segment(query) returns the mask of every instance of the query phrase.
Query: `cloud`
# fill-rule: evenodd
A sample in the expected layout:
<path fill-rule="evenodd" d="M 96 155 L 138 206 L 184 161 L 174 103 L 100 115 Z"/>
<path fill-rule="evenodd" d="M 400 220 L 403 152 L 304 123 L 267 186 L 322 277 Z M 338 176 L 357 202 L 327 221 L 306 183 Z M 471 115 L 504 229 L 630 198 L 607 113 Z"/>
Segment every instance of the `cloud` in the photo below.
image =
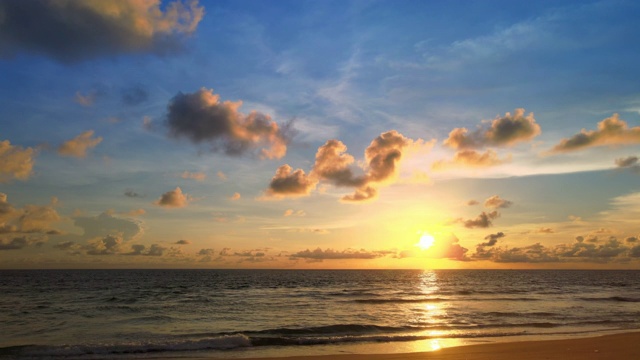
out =
<path fill-rule="evenodd" d="M 357 250 L 349 249 L 341 251 L 330 249 L 323 250 L 319 248 L 312 251 L 308 249 L 290 255 L 290 259 L 294 260 L 299 259 L 303 259 L 320 261 L 325 260 L 335 260 L 358 259 L 373 259 L 383 257 L 389 254 L 388 252 L 371 252 L 363 249 Z"/>
<path fill-rule="evenodd" d="M 501 198 L 497 195 L 494 195 L 485 200 L 484 205 L 487 208 L 491 209 L 506 208 L 510 207 L 513 203 L 513 202 Z"/>
<path fill-rule="evenodd" d="M 85 95 L 79 92 L 76 92 L 74 99 L 75 102 L 83 106 L 87 107 L 93 105 L 95 101 L 102 93 L 96 90 L 92 90 Z"/>
<path fill-rule="evenodd" d="M 301 217 L 306 216 L 306 214 L 304 210 L 298 210 L 296 211 L 292 209 L 288 209 L 284 212 L 283 216 L 286 217 L 293 216 L 297 217 Z"/>
<path fill-rule="evenodd" d="M 122 92 L 122 101 L 124 105 L 131 106 L 135 106 L 147 101 L 149 95 L 145 88 L 139 85 L 137 85 L 124 89 Z"/>
<path fill-rule="evenodd" d="M 32 148 L 24 148 L 20 146 L 13 145 L 12 146 L 8 140 L 0 141 L 0 183 L 6 183 L 14 179 L 21 180 L 26 180 L 31 176 L 35 159 L 36 151 Z"/>
<path fill-rule="evenodd" d="M 145 196 L 143 195 L 142 195 L 130 189 L 128 190 L 126 190 L 124 194 L 125 196 L 133 198 L 141 198 Z"/>
<path fill-rule="evenodd" d="M 101 238 L 95 239 L 90 241 L 84 248 L 88 255 L 113 255 L 121 252 L 122 248 L 123 240 L 121 235 L 113 234 L 115 235 L 107 235 Z"/>
<path fill-rule="evenodd" d="M 43 240 L 47 238 L 42 235 L 55 235 L 61 232 L 51 227 L 53 224 L 61 220 L 61 218 L 55 209 L 55 201 L 48 205 L 26 205 L 22 208 L 16 208 L 8 202 L 8 197 L 5 193 L 0 193 L 0 234 L 14 234 L 18 235 L 33 234 L 38 235 L 28 236 L 28 241 L 33 237 Z"/>
<path fill-rule="evenodd" d="M 598 123 L 597 130 L 588 130 L 584 129 L 579 133 L 569 138 L 563 139 L 556 146 L 551 149 L 550 153 L 554 154 L 575 151 L 587 148 L 607 145 L 612 146 L 619 145 L 640 144 L 640 126 L 631 128 L 630 129 L 624 120 L 619 119 L 619 115 L 614 113 L 611 117 L 605 119 Z"/>
<path fill-rule="evenodd" d="M 472 168 L 482 168 L 500 165 L 511 161 L 510 157 L 502 159 L 499 158 L 496 152 L 490 149 L 483 153 L 473 150 L 466 149 L 466 150 L 457 151 L 452 160 L 441 160 L 437 161 L 432 164 L 432 170 L 438 171 L 453 168 L 463 168 L 467 167 Z"/>
<path fill-rule="evenodd" d="M 468 206 L 472 206 L 477 205 L 480 203 L 476 200 L 469 200 L 467 203 Z"/>
<path fill-rule="evenodd" d="M 226 181 L 228 179 L 227 175 L 223 172 L 222 171 L 218 171 L 216 175 L 220 180 Z"/>
<path fill-rule="evenodd" d="M 182 38 L 194 32 L 204 13 L 204 9 L 195 1 L 180 2 L 174 1 L 161 8 L 159 0 L 140 1 L 130 0 L 103 1 L 97 0 L 77 1 L 67 0 L 56 1 L 0 1 L 0 11 L 3 20 L 0 24 L 0 56 L 7 57 L 22 52 L 42 54 L 66 63 L 106 56 L 113 56 L 130 53 L 166 53 L 179 49 Z"/>
<path fill-rule="evenodd" d="M 194 172 L 184 171 L 180 176 L 181 178 L 186 179 L 192 179 L 198 181 L 203 181 L 205 180 L 207 176 L 205 173 L 201 172 Z"/>
<path fill-rule="evenodd" d="M 91 217 L 76 217 L 74 220 L 74 225 L 82 229 L 84 231 L 80 238 L 87 240 L 87 239 L 102 238 L 108 235 L 118 235 L 125 242 L 136 238 L 143 233 L 143 229 L 139 220 L 128 218 L 121 218 L 115 217 L 105 212 L 97 216 Z"/>
<path fill-rule="evenodd" d="M 431 248 L 426 251 L 426 255 L 428 258 L 441 259 L 448 259 L 462 261 L 467 261 L 468 259 L 466 255 L 468 251 L 468 248 L 463 247 L 459 244 L 459 240 L 456 236 L 452 235 L 450 236 L 438 237 Z"/>
<path fill-rule="evenodd" d="M 637 164 L 638 162 L 638 157 L 636 156 L 628 156 L 630 157 L 623 158 L 619 158 L 615 159 L 615 164 L 619 167 L 631 167 Z"/>
<path fill-rule="evenodd" d="M 465 220 L 461 219 L 458 219 L 457 222 L 462 222 L 465 227 L 470 228 L 487 228 L 492 226 L 492 221 L 501 215 L 495 210 L 489 213 L 483 212 L 477 217 L 478 218 Z"/>
<path fill-rule="evenodd" d="M 554 230 L 550 228 L 546 228 L 542 227 L 538 229 L 535 231 L 538 233 L 554 233 Z"/>
<path fill-rule="evenodd" d="M 277 159 L 282 158 L 286 153 L 291 134 L 290 124 L 286 124 L 282 127 L 272 120 L 270 116 L 259 112 L 253 111 L 246 116 L 237 110 L 242 106 L 242 101 L 233 102 L 229 101 L 220 102 L 219 95 L 213 93 L 213 90 L 203 88 L 194 93 L 178 93 L 171 101 L 168 106 L 167 123 L 171 135 L 175 137 L 185 137 L 195 143 L 207 142 L 212 146 L 212 150 L 217 150 L 220 146 L 227 155 L 241 155 L 260 147 L 260 158 Z"/>
<path fill-rule="evenodd" d="M 188 245 L 192 243 L 188 240 L 181 239 L 181 240 L 176 241 L 176 243 L 174 244 L 181 245 Z"/>
<path fill-rule="evenodd" d="M 502 238 L 506 236 L 503 232 L 497 232 L 499 233 L 487 235 L 484 239 L 488 241 L 477 245 L 483 247 L 487 246 L 488 247 L 493 246 L 497 243 L 498 239 Z"/>
<path fill-rule="evenodd" d="M 24 236 L 22 237 L 15 237 L 8 241 L 3 240 L 5 239 L 0 239 L 0 250 L 16 250 L 21 249 L 25 247 L 29 244 L 28 238 Z"/>
<path fill-rule="evenodd" d="M 235 192 L 230 198 L 230 200 L 235 201 L 240 199 L 241 198 L 241 194 L 237 192 Z"/>
<path fill-rule="evenodd" d="M 308 176 L 300 168 L 292 173 L 290 165 L 284 165 L 279 168 L 266 193 L 267 197 L 277 194 L 281 197 L 290 196 L 303 196 L 308 195 L 315 189 L 318 182 L 324 181 L 338 187 L 348 187 L 355 188 L 353 194 L 341 197 L 342 202 L 361 202 L 376 198 L 378 192 L 376 187 L 394 181 L 398 173 L 398 167 L 404 151 L 408 149 L 416 149 L 430 147 L 432 143 L 425 143 L 422 139 L 414 140 L 405 137 L 393 129 L 381 134 L 373 140 L 365 150 L 365 163 L 363 169 L 354 169 L 353 165 L 355 161 L 354 157 L 347 153 L 347 148 L 341 141 L 333 139 L 318 148 L 314 165 Z M 283 189 L 297 189 L 288 193 L 275 189 L 273 185 L 280 185 L 282 184 L 290 185 Z M 274 180 L 281 181 L 274 184 Z"/>
<path fill-rule="evenodd" d="M 300 169 L 294 170 L 288 165 L 286 164 L 279 167 L 276 172 L 269 185 L 269 187 L 265 192 L 265 197 L 270 198 L 296 197 L 309 195 L 316 186 L 318 182 L 318 180 L 306 175 L 304 171 Z"/>
<path fill-rule="evenodd" d="M 167 192 L 161 195 L 161 196 L 154 204 L 162 207 L 177 208 L 181 208 L 187 206 L 192 199 L 188 194 L 183 193 L 180 187 L 176 187 L 175 189 Z"/>
<path fill-rule="evenodd" d="M 145 245 L 139 244 L 135 244 L 131 246 L 132 251 L 127 253 L 122 253 L 123 255 L 146 256 L 163 256 L 167 249 L 167 248 L 158 244 L 151 244 L 148 249 Z"/>
<path fill-rule="evenodd" d="M 507 112 L 504 117 L 497 117 L 487 126 L 479 126 L 475 131 L 471 132 L 465 128 L 456 128 L 450 132 L 449 137 L 444 140 L 443 144 L 454 149 L 480 149 L 488 146 L 497 147 L 512 146 L 520 142 L 530 141 L 541 133 L 540 127 L 536 122 L 532 112 L 525 116 L 525 109 L 520 108 L 515 110 L 514 114 Z"/>
<path fill-rule="evenodd" d="M 122 214 L 122 215 L 129 216 L 134 216 L 132 217 L 144 215 L 146 214 L 146 210 L 140 208 L 138 209 L 133 209 L 127 212 L 123 213 Z"/>
<path fill-rule="evenodd" d="M 86 157 L 88 150 L 93 148 L 99 144 L 102 140 L 102 137 L 92 138 L 94 131 L 90 130 L 82 133 L 73 139 L 67 141 L 62 144 L 58 149 L 58 154 L 65 156 L 69 156 L 73 157 L 82 158 Z"/>

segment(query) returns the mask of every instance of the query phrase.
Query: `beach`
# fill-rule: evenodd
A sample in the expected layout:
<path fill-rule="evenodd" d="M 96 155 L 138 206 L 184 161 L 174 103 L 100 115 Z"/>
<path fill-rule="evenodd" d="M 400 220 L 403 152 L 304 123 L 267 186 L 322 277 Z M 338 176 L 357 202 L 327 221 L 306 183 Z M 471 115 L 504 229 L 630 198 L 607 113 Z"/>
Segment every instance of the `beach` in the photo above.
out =
<path fill-rule="evenodd" d="M 271 357 L 267 359 L 274 360 L 278 359 L 289 360 L 423 360 L 511 360 L 515 359 L 522 360 L 594 360 L 598 359 L 615 360 L 623 360 L 640 359 L 640 331 L 594 337 L 553 340 L 506 342 L 452 347 L 429 352 L 404 353 L 392 354 L 346 354 L 318 356 Z"/>

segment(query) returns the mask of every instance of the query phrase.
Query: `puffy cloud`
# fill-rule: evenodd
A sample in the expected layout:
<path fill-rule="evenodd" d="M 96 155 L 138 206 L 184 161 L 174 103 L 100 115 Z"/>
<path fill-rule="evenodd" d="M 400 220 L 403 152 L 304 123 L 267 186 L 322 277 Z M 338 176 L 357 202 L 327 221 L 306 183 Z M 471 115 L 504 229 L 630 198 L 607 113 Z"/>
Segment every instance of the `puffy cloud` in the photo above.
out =
<path fill-rule="evenodd" d="M 122 214 L 122 215 L 129 216 L 133 216 L 133 217 L 145 215 L 146 214 L 146 210 L 145 210 L 141 208 L 137 209 L 133 209 L 127 212 L 123 213 Z"/>
<path fill-rule="evenodd" d="M 123 253 L 123 255 L 147 256 L 163 256 L 167 249 L 167 248 L 162 246 L 158 244 L 152 244 L 148 249 L 145 245 L 139 244 L 135 244 L 131 246 L 132 251 L 127 253 Z"/>
<path fill-rule="evenodd" d="M 84 247 L 88 255 L 112 255 L 117 254 L 121 252 L 122 248 L 123 241 L 122 236 L 114 234 L 115 235 L 107 235 L 101 238 L 96 239 L 92 240 Z"/>
<path fill-rule="evenodd" d="M 638 157 L 636 156 L 630 156 L 628 157 L 615 159 L 615 164 L 619 167 L 631 167 L 637 164 L 638 162 Z"/>
<path fill-rule="evenodd" d="M 523 247 L 508 248 L 504 249 L 500 248 L 493 249 L 491 261 L 505 263 L 519 263 L 523 262 L 530 263 L 536 263 L 557 262 L 561 260 L 548 248 L 538 243 Z"/>
<path fill-rule="evenodd" d="M 209 142 L 215 151 L 220 146 L 228 155 L 240 155 L 254 149 L 259 148 L 261 157 L 270 159 L 281 158 L 286 154 L 288 144 L 290 140 L 290 130 L 288 124 L 281 128 L 270 116 L 259 112 L 253 111 L 246 116 L 237 110 L 242 106 L 242 101 L 233 102 L 229 101 L 220 102 L 219 95 L 213 93 L 213 90 L 203 88 L 194 93 L 178 93 L 171 101 L 168 106 L 167 123 L 171 135 L 175 137 L 185 137 L 195 143 Z"/>
<path fill-rule="evenodd" d="M 432 164 L 432 170 L 445 170 L 451 168 L 469 167 L 472 168 L 481 168 L 495 166 L 510 162 L 510 157 L 502 159 L 499 158 L 496 152 L 490 149 L 483 153 L 474 150 L 467 149 L 456 152 L 452 160 L 441 160 L 437 161 Z"/>
<path fill-rule="evenodd" d="M 0 192 L 0 234 L 27 234 L 56 235 L 60 233 L 58 230 L 52 228 L 53 224 L 61 220 L 61 218 L 55 209 L 55 197 L 50 205 L 26 205 L 22 208 L 15 208 L 8 202 L 8 198 L 6 194 Z M 44 239 L 41 235 L 38 239 Z"/>
<path fill-rule="evenodd" d="M 476 200 L 469 200 L 467 203 L 468 206 L 472 206 L 477 205 L 480 203 Z"/>
<path fill-rule="evenodd" d="M 390 253 L 386 252 L 370 252 L 363 249 L 357 250 L 349 249 L 341 251 L 330 249 L 323 250 L 319 248 L 312 251 L 308 249 L 290 255 L 290 259 L 294 260 L 297 259 L 305 259 L 318 261 L 327 260 L 365 259 L 373 259 L 386 256 Z"/>
<path fill-rule="evenodd" d="M 88 150 L 93 148 L 99 144 L 102 140 L 102 137 L 92 138 L 94 131 L 90 130 L 82 133 L 76 137 L 63 143 L 58 149 L 58 154 L 64 156 L 68 156 L 82 158 L 86 157 Z"/>
<path fill-rule="evenodd" d="M 178 49 L 181 38 L 194 32 L 204 13 L 204 9 L 198 5 L 197 1 L 174 1 L 161 8 L 159 0 L 136 1 L 132 0 L 115 0 L 111 1 L 91 0 L 80 1 L 68 0 L 46 1 L 30 1 L 11 0 L 0 2 L 0 12 L 3 20 L 0 24 L 0 56 L 11 56 L 20 51 L 43 54 L 64 62 L 71 62 L 103 56 L 112 56 L 120 54 L 149 52 L 164 53 Z"/>
<path fill-rule="evenodd" d="M 626 122 L 620 119 L 618 114 L 614 114 L 610 117 L 605 119 L 598 123 L 597 130 L 588 130 L 584 129 L 579 133 L 569 138 L 561 140 L 556 146 L 552 148 L 551 153 L 564 153 L 597 146 L 635 144 L 640 144 L 640 126 L 629 128 Z"/>
<path fill-rule="evenodd" d="M 349 166 L 355 162 L 354 157 L 346 153 L 347 148 L 340 140 L 328 140 L 325 144 L 318 148 L 315 163 L 313 167 L 312 174 L 320 179 L 327 180 L 338 186 L 346 186 L 351 187 L 356 186 L 362 186 L 365 182 L 365 176 L 355 177 L 352 170 Z"/>
<path fill-rule="evenodd" d="M 36 152 L 33 148 L 24 148 L 20 146 L 13 145 L 12 146 L 8 140 L 0 141 L 0 183 L 5 183 L 14 179 L 25 180 L 31 176 Z"/>
<path fill-rule="evenodd" d="M 176 243 L 174 244 L 181 245 L 188 245 L 192 243 L 188 240 L 181 239 L 181 240 L 176 241 Z"/>
<path fill-rule="evenodd" d="M 29 240 L 26 236 L 21 236 L 23 237 L 15 237 L 10 240 L 8 240 L 0 239 L 0 250 L 16 250 L 21 249 L 29 245 L 30 241 Z"/>
<path fill-rule="evenodd" d="M 205 173 L 201 172 L 194 172 L 184 171 L 180 176 L 181 178 L 186 179 L 192 179 L 198 181 L 203 181 L 205 180 L 207 176 Z"/>
<path fill-rule="evenodd" d="M 487 235 L 484 239 L 488 241 L 477 245 L 482 247 L 487 246 L 493 246 L 497 243 L 498 239 L 499 239 L 506 236 L 503 232 L 497 232 L 499 233 Z"/>
<path fill-rule="evenodd" d="M 477 218 L 464 220 L 462 219 L 458 219 L 457 222 L 462 222 L 465 227 L 470 228 L 487 228 L 492 226 L 492 220 L 496 219 L 500 214 L 495 210 L 488 213 L 483 211 Z"/>
<path fill-rule="evenodd" d="M 625 243 L 626 242 L 630 244 L 633 244 L 639 241 L 638 238 L 639 237 L 628 237 L 625 239 Z"/>
<path fill-rule="evenodd" d="M 210 256 L 215 255 L 215 253 L 214 249 L 209 248 L 207 249 L 202 249 L 198 251 L 197 255 Z"/>
<path fill-rule="evenodd" d="M 299 169 L 292 173 L 290 165 L 284 165 L 279 168 L 268 189 L 266 195 L 280 194 L 282 196 L 299 196 L 308 195 L 316 186 L 319 181 L 325 181 L 335 186 L 355 188 L 354 194 L 341 197 L 342 202 L 360 202 L 374 199 L 377 195 L 378 186 L 392 181 L 398 172 L 398 168 L 403 152 L 408 148 L 420 148 L 430 144 L 426 144 L 421 139 L 414 141 L 393 130 L 381 134 L 373 140 L 365 150 L 365 167 L 357 175 L 352 166 L 355 162 L 354 157 L 347 153 L 347 147 L 341 142 L 337 140 L 329 140 L 323 145 L 318 148 L 314 165 L 308 176 L 303 171 Z M 285 189 L 294 189 L 299 190 L 286 193 L 275 189 L 273 185 L 281 185 L 273 180 L 279 180 L 283 184 L 289 185 Z"/>
<path fill-rule="evenodd" d="M 109 235 L 117 235 L 125 242 L 136 238 L 143 233 L 143 229 L 140 221 L 129 218 L 121 218 L 115 217 L 107 213 L 103 213 L 93 217 L 76 217 L 74 220 L 74 225 L 82 229 L 84 234 L 80 235 L 82 239 L 88 239 L 103 238 Z"/>
<path fill-rule="evenodd" d="M 538 233 L 554 233 L 554 230 L 550 228 L 546 228 L 542 227 L 538 229 L 535 231 Z"/>
<path fill-rule="evenodd" d="M 575 242 L 573 244 L 569 245 L 564 244 L 559 246 L 555 249 L 556 254 L 563 257 L 576 257 L 596 259 L 599 258 L 613 258 L 623 254 L 629 250 L 628 248 L 624 246 L 622 242 L 612 237 L 604 243 L 598 243 L 598 238 L 593 238 L 584 242 L 582 237 L 577 237 Z"/>
<path fill-rule="evenodd" d="M 187 206 L 192 199 L 188 194 L 183 193 L 180 187 L 176 187 L 175 189 L 167 192 L 161 195 L 161 196 L 154 204 L 162 207 L 175 208 L 181 208 Z"/>
<path fill-rule="evenodd" d="M 487 208 L 491 209 L 506 208 L 510 207 L 513 203 L 510 201 L 501 198 L 497 195 L 495 195 L 485 200 L 484 205 Z"/>
<path fill-rule="evenodd" d="M 504 117 L 497 117 L 487 126 L 480 126 L 475 131 L 471 132 L 465 128 L 456 128 L 450 132 L 449 137 L 442 143 L 454 149 L 480 149 L 487 146 L 501 147 L 514 145 L 519 142 L 529 141 L 541 133 L 540 127 L 536 122 L 532 112 L 525 116 L 525 110 L 521 108 L 515 110 L 514 114 L 507 112 Z"/>
<path fill-rule="evenodd" d="M 266 197 L 270 198 L 293 197 L 309 195 L 316 186 L 318 182 L 318 180 L 306 175 L 304 171 L 300 169 L 294 170 L 288 165 L 286 164 L 279 167 L 276 172 L 269 185 L 269 187 L 265 192 Z"/>
<path fill-rule="evenodd" d="M 235 192 L 230 198 L 230 200 L 235 201 L 240 199 L 241 198 L 241 194 L 237 192 Z"/>

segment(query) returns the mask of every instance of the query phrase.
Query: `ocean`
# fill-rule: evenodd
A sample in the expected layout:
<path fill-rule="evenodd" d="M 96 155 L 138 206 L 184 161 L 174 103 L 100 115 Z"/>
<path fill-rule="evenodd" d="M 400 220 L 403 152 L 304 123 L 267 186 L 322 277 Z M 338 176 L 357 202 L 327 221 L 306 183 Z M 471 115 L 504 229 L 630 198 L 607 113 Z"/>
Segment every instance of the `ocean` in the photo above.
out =
<path fill-rule="evenodd" d="M 640 271 L 497 270 L 82 270 L 0 270 L 0 358 L 54 358 L 65 359 L 189 357 L 241 358 L 280 355 L 426 351 L 448 346 L 481 342 L 586 336 L 640 329 Z"/>

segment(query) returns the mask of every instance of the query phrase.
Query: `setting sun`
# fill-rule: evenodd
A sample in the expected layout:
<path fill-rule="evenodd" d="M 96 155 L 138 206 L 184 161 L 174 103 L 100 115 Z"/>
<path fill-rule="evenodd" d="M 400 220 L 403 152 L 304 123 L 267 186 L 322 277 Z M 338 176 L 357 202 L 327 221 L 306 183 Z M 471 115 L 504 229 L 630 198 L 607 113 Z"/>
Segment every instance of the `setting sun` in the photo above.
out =
<path fill-rule="evenodd" d="M 426 250 L 432 247 L 434 243 L 435 239 L 433 236 L 427 233 L 424 233 L 421 237 L 419 241 L 416 245 L 418 247 L 422 249 L 422 250 Z"/>

